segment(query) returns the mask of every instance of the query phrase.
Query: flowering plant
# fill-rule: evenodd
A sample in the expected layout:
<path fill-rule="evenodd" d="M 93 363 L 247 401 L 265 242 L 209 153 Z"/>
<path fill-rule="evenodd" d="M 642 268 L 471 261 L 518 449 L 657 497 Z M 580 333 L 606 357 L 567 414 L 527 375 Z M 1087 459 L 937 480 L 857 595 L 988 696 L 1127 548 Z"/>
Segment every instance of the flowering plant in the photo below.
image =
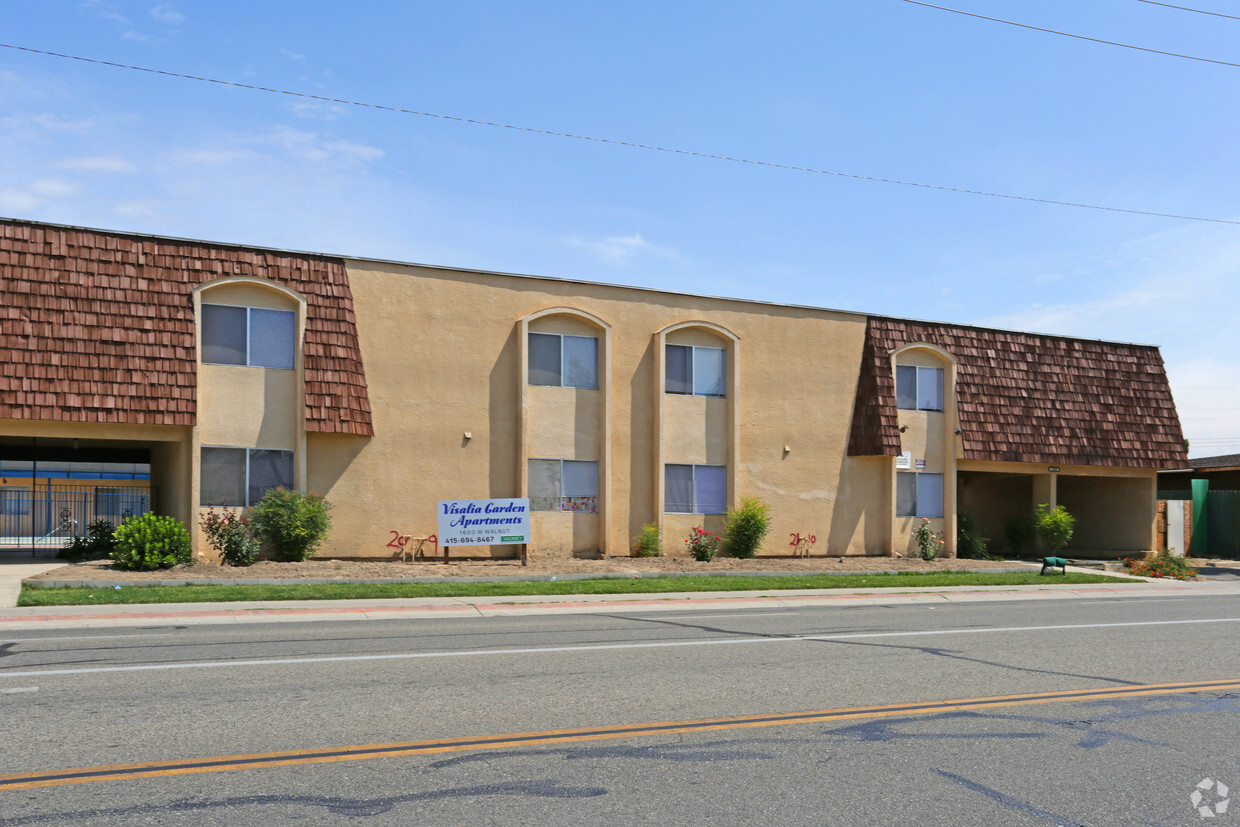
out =
<path fill-rule="evenodd" d="M 1184 580 L 1196 578 L 1197 572 L 1183 557 L 1172 554 L 1170 550 L 1164 549 L 1154 555 L 1145 559 L 1133 558 L 1122 558 L 1121 562 L 1129 573 L 1140 576 L 1156 578 L 1167 578 Z"/>
<path fill-rule="evenodd" d="M 699 526 L 692 529 L 689 537 L 686 541 L 686 545 L 695 560 L 707 562 L 713 560 L 716 555 L 720 541 L 720 537 L 707 531 Z"/>
<path fill-rule="evenodd" d="M 945 551 L 945 540 L 940 532 L 933 532 L 928 518 L 923 518 L 913 533 L 913 537 L 919 548 L 921 558 L 928 561 L 935 559 L 941 552 Z"/>

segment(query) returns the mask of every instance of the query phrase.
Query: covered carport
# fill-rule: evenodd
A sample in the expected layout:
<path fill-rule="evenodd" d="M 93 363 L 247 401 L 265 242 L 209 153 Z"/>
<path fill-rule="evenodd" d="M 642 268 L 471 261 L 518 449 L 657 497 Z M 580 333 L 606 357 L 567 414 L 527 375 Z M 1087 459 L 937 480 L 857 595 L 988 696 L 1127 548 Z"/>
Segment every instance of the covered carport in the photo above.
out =
<path fill-rule="evenodd" d="M 1156 513 L 1156 485 L 1154 472 L 1088 467 L 1037 466 L 1033 468 L 1010 467 L 993 470 L 961 467 L 957 473 L 957 514 L 968 514 L 988 541 L 988 552 L 1014 554 L 1006 529 L 1013 520 L 1031 516 L 1037 504 L 1062 505 L 1075 519 L 1074 535 L 1065 552 L 1078 557 L 1106 559 L 1153 550 Z M 966 462 L 960 465 L 986 465 Z"/>

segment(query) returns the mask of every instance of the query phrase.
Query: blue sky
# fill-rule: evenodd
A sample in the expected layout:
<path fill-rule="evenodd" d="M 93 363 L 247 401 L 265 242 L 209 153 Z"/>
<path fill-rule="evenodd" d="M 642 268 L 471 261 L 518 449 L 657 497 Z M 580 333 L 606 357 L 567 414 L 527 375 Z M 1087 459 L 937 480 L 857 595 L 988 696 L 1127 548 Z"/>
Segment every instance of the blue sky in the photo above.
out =
<path fill-rule="evenodd" d="M 663 2 L 267 2 L 128 0 L 0 0 L 3 44 L 381 106 L 826 171 L 812 172 L 726 161 L 243 89 L 0 48 L 0 215 L 146 233 L 588 280 L 1160 345 L 1194 457 L 1240 452 L 1240 323 L 1240 225 L 1086 209 L 872 181 L 825 172 L 1240 223 L 1239 68 L 1103 45 L 893 0 L 789 0 L 775 3 Z M 1105 40 L 1240 64 L 1240 21 L 1134 0 L 949 0 L 950 8 Z M 1236 0 L 1186 0 L 1176 5 L 1240 16 Z"/>

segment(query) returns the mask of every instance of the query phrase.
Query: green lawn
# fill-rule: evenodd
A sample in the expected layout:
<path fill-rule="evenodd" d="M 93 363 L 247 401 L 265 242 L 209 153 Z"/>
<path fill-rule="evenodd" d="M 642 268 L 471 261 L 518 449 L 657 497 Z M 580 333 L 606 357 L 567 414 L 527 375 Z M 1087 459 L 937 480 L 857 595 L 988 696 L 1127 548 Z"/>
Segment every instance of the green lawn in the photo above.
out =
<path fill-rule="evenodd" d="M 844 589 L 967 586 L 1015 586 L 1120 582 L 1119 578 L 1093 574 L 1041 575 L 1036 571 L 1016 573 L 943 572 L 926 572 L 841 575 L 740 576 L 693 576 L 646 578 L 537 581 L 365 584 L 358 583 L 265 585 L 202 585 L 83 588 L 73 587 L 49 588 L 24 584 L 18 606 L 42 606 L 302 600 L 377 599 L 432 597 L 489 597 L 500 596 L 754 591 L 773 592 L 792 589 Z"/>

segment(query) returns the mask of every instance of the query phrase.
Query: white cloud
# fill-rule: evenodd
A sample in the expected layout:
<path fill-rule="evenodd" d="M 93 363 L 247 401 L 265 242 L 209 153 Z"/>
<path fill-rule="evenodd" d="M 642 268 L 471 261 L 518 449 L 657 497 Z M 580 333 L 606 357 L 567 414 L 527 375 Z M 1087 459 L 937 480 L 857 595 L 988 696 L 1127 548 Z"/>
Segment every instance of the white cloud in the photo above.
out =
<path fill-rule="evenodd" d="M 259 159 L 261 155 L 250 150 L 227 148 L 212 148 L 210 149 L 176 150 L 166 153 L 163 158 L 174 165 L 181 166 L 197 166 L 204 165 L 217 166 Z"/>
<path fill-rule="evenodd" d="M 56 162 L 56 166 L 61 169 L 82 172 L 133 173 L 138 171 L 136 165 L 125 159 L 114 156 L 98 156 L 67 159 Z"/>
<path fill-rule="evenodd" d="M 79 185 L 60 179 L 43 179 L 32 182 L 24 187 L 12 187 L 0 189 L 0 208 L 5 214 L 16 215 L 33 212 L 53 202 L 75 194 L 79 191 Z"/>
<path fill-rule="evenodd" d="M 671 259 L 679 259 L 679 253 L 672 248 L 659 246 L 649 243 L 638 232 L 628 236 L 614 236 L 593 240 L 577 238 L 570 239 L 569 245 L 590 251 L 605 263 L 616 265 L 626 264 L 638 256 L 652 256 Z"/>
<path fill-rule="evenodd" d="M 287 49 L 281 48 L 280 53 L 290 60 L 295 61 L 304 61 L 307 56 L 303 53 L 296 53 Z"/>
<path fill-rule="evenodd" d="M 85 133 L 92 129 L 95 125 L 94 121 L 88 119 L 70 120 L 53 113 L 27 113 L 14 113 L 0 119 L 0 130 L 6 130 L 31 133 L 41 131 L 57 131 Z"/>
<path fill-rule="evenodd" d="M 183 14 L 176 10 L 171 3 L 164 2 L 160 2 L 150 9 L 149 13 L 151 17 L 163 23 L 170 25 L 178 25 L 184 22 L 186 18 Z"/>
<path fill-rule="evenodd" d="M 323 144 L 324 149 L 341 157 L 348 158 L 366 163 L 376 161 L 384 157 L 386 153 L 378 148 L 341 140 L 342 141 L 328 141 Z"/>
<path fill-rule="evenodd" d="M 84 0 L 80 7 L 81 9 L 101 18 L 125 25 L 129 25 L 129 21 L 117 8 L 115 4 L 101 0 Z"/>
<path fill-rule="evenodd" d="M 331 121 L 336 119 L 344 113 L 344 109 L 342 105 L 319 101 L 303 100 L 296 100 L 286 104 L 286 108 L 294 115 L 301 118 Z"/>

